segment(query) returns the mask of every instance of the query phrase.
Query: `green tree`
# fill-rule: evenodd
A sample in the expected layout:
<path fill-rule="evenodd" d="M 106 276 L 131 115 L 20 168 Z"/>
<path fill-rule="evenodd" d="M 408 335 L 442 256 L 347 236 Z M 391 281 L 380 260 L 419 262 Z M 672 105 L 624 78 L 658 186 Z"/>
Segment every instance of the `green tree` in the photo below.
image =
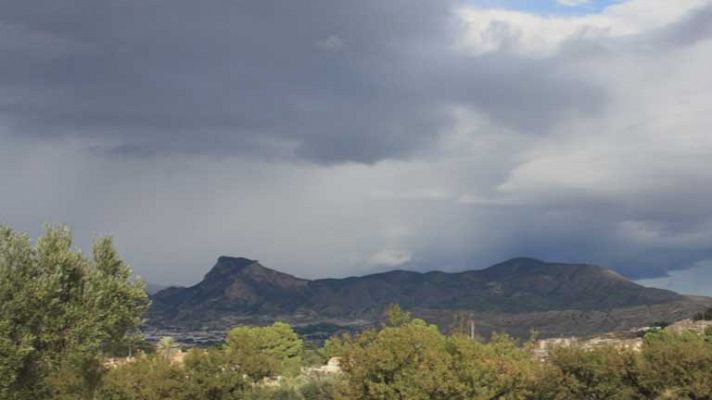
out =
<path fill-rule="evenodd" d="M 127 344 L 136 340 L 136 331 L 142 322 L 144 314 L 147 310 L 149 304 L 144 285 L 140 279 L 131 280 L 131 269 L 120 257 L 116 251 L 111 237 L 102 237 L 95 241 L 93 248 L 93 268 L 90 268 L 86 290 L 89 294 L 90 303 L 87 311 L 90 317 L 85 320 L 90 321 L 94 329 L 93 336 L 101 341 L 104 351 L 108 353 L 114 353 L 125 348 Z"/>
<path fill-rule="evenodd" d="M 380 330 L 368 330 L 354 337 L 349 335 L 330 339 L 325 345 L 326 352 L 341 358 L 344 384 L 339 390 L 340 398 L 349 399 L 445 399 L 452 400 L 527 399 L 536 397 L 544 369 L 541 363 L 532 357 L 530 345 L 522 346 L 506 335 L 495 335 L 486 343 L 462 334 L 447 336 L 440 333 L 436 326 L 405 316 L 399 307 L 390 307 L 389 320 Z"/>
<path fill-rule="evenodd" d="M 129 333 L 139 325 L 149 302 L 140 280 L 130 281 L 130 269 L 118 257 L 109 238 L 98 239 L 94 245 L 93 258 L 89 259 L 73 248 L 70 231 L 64 226 L 46 227 L 43 235 L 34 243 L 24 234 L 0 225 L 0 398 L 23 399 L 59 398 L 59 394 L 49 385 L 49 381 L 58 381 L 57 374 L 66 378 L 73 376 L 83 390 L 75 396 L 88 398 L 98 385 L 102 373 L 99 357 L 125 342 Z"/>
<path fill-rule="evenodd" d="M 341 365 L 346 375 L 343 397 L 351 399 L 452 399 L 454 371 L 450 368 L 451 358 L 447 351 L 447 340 L 438 330 L 436 326 L 426 324 L 423 320 L 416 319 L 404 324 L 401 319 L 396 326 L 388 326 L 377 332 L 370 331 L 353 338 L 347 337 L 332 340 L 329 346 L 342 356 Z"/>
<path fill-rule="evenodd" d="M 385 308 L 384 313 L 385 321 L 383 326 L 389 326 L 394 327 L 401 326 L 408 323 L 412 321 L 412 315 L 408 312 L 402 309 L 400 305 L 396 304 L 391 304 Z"/>
<path fill-rule="evenodd" d="M 528 348 L 519 346 L 513 339 L 506 335 L 502 334 L 493 335 L 489 343 L 484 343 L 478 340 L 474 340 L 467 336 L 460 334 L 448 338 L 448 351 L 452 357 L 450 367 L 454 372 L 457 385 L 455 394 L 451 399 L 524 399 L 531 398 L 536 391 L 535 387 L 541 375 L 542 367 L 532 356 Z"/>
<path fill-rule="evenodd" d="M 253 327 L 245 326 L 233 328 L 228 334 L 226 339 L 227 351 L 228 356 L 232 363 L 239 366 L 241 371 L 251 378 L 253 382 L 257 382 L 267 377 L 273 377 L 279 375 L 294 375 L 299 372 L 303 348 L 303 342 L 287 323 L 277 322 L 270 326 L 264 327 Z"/>
<path fill-rule="evenodd" d="M 221 349 L 192 349 L 186 356 L 184 360 L 185 373 L 189 382 L 187 391 L 191 392 L 191 398 L 195 399 L 216 400 L 238 399 L 247 390 L 251 388 L 250 382 L 244 377 L 239 365 L 229 358 L 225 350 Z"/>

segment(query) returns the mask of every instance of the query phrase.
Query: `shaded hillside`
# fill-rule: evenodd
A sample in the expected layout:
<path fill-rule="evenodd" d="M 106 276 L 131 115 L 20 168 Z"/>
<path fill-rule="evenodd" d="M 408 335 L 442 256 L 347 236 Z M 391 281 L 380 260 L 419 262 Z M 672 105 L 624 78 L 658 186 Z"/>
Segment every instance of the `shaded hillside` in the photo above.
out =
<path fill-rule="evenodd" d="M 147 294 L 152 295 L 156 294 L 158 292 L 167 288 L 166 286 L 156 284 L 149 282 L 145 282 L 145 290 Z"/>
<path fill-rule="evenodd" d="M 157 317 L 201 320 L 215 318 L 225 314 L 255 315 L 260 314 L 280 314 L 293 311 L 296 305 L 306 301 L 305 292 L 309 281 L 263 267 L 258 262 L 244 258 L 220 257 L 214 267 L 207 273 L 202 281 L 196 285 L 188 288 L 172 287 L 159 292 L 152 297 L 152 315 Z"/>
<path fill-rule="evenodd" d="M 438 314 L 452 310 L 466 310 L 483 313 L 539 313 L 559 310 L 606 311 L 619 308 L 672 303 L 685 301 L 685 297 L 670 291 L 643 287 L 608 269 L 592 265 L 549 263 L 529 258 L 516 258 L 485 269 L 455 273 L 395 271 L 358 277 L 310 280 L 302 279 L 264 267 L 256 261 L 243 258 L 220 257 L 217 263 L 199 284 L 186 288 L 168 288 L 154 295 L 151 316 L 153 322 L 168 324 L 189 324 L 195 326 L 216 321 L 267 320 L 279 317 L 297 321 L 316 321 L 327 318 L 350 319 L 372 319 L 379 315 L 384 305 L 398 303 L 409 309 L 431 310 Z"/>

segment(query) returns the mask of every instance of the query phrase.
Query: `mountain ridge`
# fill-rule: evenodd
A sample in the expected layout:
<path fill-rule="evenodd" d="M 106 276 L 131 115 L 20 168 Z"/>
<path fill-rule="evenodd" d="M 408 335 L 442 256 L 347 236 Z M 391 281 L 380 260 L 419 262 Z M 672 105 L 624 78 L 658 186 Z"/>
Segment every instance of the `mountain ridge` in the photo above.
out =
<path fill-rule="evenodd" d="M 453 275 L 464 274 L 474 272 L 480 272 L 500 270 L 521 263 L 529 263 L 550 266 L 555 265 L 569 267 L 590 267 L 594 269 L 611 272 L 622 279 L 629 280 L 613 269 L 592 264 L 578 263 L 547 262 L 537 258 L 524 256 L 516 257 L 503 261 L 481 269 L 468 269 L 460 271 L 452 271 L 432 270 L 422 271 L 402 269 L 394 269 L 360 275 L 350 275 L 343 277 L 329 277 L 309 279 L 307 278 L 299 278 L 294 275 L 276 270 L 262 265 L 259 260 L 236 256 L 219 256 L 215 265 L 204 275 L 204 279 L 216 271 L 222 271 L 229 266 L 237 266 L 238 271 L 253 264 L 258 264 L 262 269 L 271 271 L 300 280 L 309 281 L 340 281 L 395 274 L 410 274 L 417 275 L 440 274 Z M 163 286 L 163 289 L 180 288 L 188 288 L 193 286 L 170 285 L 172 286 Z"/>
<path fill-rule="evenodd" d="M 468 270 L 457 272 L 392 270 L 374 274 L 342 278 L 304 279 L 263 266 L 259 261 L 242 257 L 221 256 L 200 282 L 190 287 L 171 287 L 152 295 L 153 304 L 149 316 L 150 324 L 189 327 L 212 326 L 227 326 L 245 322 L 286 320 L 299 324 L 334 320 L 345 321 L 376 321 L 386 305 L 395 303 L 444 323 L 450 313 L 460 310 L 489 316 L 493 319 L 492 330 L 498 329 L 497 319 L 513 315 L 543 315 L 559 324 L 557 315 L 582 315 L 600 313 L 604 319 L 613 310 L 640 308 L 633 316 L 653 318 L 644 311 L 653 307 L 663 310 L 662 319 L 667 311 L 683 314 L 700 307 L 689 298 L 667 290 L 643 287 L 609 268 L 588 264 L 573 264 L 549 262 L 527 257 L 518 257 L 478 270 Z"/>

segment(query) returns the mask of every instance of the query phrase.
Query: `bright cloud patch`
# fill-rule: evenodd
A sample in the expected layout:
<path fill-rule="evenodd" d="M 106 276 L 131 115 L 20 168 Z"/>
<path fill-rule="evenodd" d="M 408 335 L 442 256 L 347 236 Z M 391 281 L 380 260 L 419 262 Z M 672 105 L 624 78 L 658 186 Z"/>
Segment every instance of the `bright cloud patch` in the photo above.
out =
<path fill-rule="evenodd" d="M 579 6 L 590 3 L 592 1 L 590 0 L 557 0 L 557 3 L 562 5 L 565 6 L 574 7 Z"/>
<path fill-rule="evenodd" d="M 712 285 L 712 262 L 708 261 L 703 261 L 695 264 L 693 268 L 678 271 L 674 271 L 665 276 L 655 278 L 639 280 L 638 283 L 645 286 L 654 287 L 670 290 L 685 294 L 698 295 L 710 295 L 710 288 Z"/>
<path fill-rule="evenodd" d="M 385 249 L 375 254 L 369 259 L 369 263 L 373 265 L 384 266 L 389 266 L 389 267 L 401 265 L 411 261 L 412 257 L 411 253 L 405 250 L 391 249 Z"/>
<path fill-rule="evenodd" d="M 708 0 L 684 0 L 673 2 L 662 0 L 631 0 L 610 6 L 598 14 L 589 14 L 581 16 L 543 16 L 512 10 L 475 8 L 467 6 L 458 9 L 458 14 L 466 26 L 466 32 L 459 46 L 475 54 L 483 54 L 500 51 L 513 52 L 530 56 L 552 56 L 565 45 L 582 41 L 594 42 L 600 40 L 629 36 L 660 28 L 677 21 L 691 11 L 708 3 Z M 585 4 L 587 1 L 573 0 L 565 0 L 560 3 L 572 6 Z"/>

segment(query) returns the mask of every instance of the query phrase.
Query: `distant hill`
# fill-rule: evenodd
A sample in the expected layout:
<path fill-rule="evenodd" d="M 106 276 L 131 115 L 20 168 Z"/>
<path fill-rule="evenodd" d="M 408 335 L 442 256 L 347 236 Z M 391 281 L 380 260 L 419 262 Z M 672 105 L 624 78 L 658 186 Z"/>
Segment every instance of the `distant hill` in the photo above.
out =
<path fill-rule="evenodd" d="M 153 283 L 149 282 L 145 282 L 145 291 L 150 295 L 156 294 L 158 292 L 166 288 L 166 286 Z"/>
<path fill-rule="evenodd" d="M 386 305 L 396 303 L 444 326 L 454 310 L 475 313 L 483 331 L 507 330 L 515 334 L 527 333 L 530 327 L 507 326 L 507 321 L 518 321 L 547 332 L 576 330 L 577 325 L 583 327 L 576 334 L 609 330 L 622 327 L 617 315 L 626 315 L 622 324 L 641 324 L 648 320 L 685 317 L 712 302 L 707 298 L 690 298 L 670 291 L 644 287 L 607 268 L 585 264 L 550 263 L 530 258 L 515 258 L 484 269 L 452 273 L 434 271 L 424 273 L 399 270 L 359 277 L 307 280 L 267 268 L 257 261 L 244 258 L 220 257 L 215 265 L 197 285 L 188 288 L 174 287 L 165 289 L 152 296 L 153 303 L 150 315 L 152 324 L 187 328 L 228 326 L 244 322 L 265 322 L 277 319 L 284 319 L 296 324 L 332 322 L 375 321 Z M 577 317 L 596 316 L 593 321 L 573 323 Z M 550 321 L 550 326 L 541 324 L 542 319 Z"/>

